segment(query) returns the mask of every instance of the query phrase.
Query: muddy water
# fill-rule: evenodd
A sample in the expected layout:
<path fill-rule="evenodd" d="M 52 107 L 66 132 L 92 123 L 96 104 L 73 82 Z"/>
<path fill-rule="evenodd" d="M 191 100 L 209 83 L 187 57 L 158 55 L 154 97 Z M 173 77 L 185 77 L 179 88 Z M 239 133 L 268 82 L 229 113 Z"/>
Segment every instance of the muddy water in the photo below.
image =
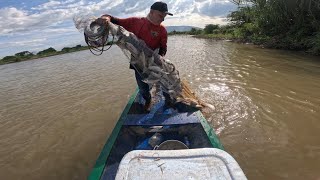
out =
<path fill-rule="evenodd" d="M 167 57 L 175 63 L 182 77 L 188 80 L 195 92 L 203 99 L 216 107 L 215 111 L 205 115 L 215 129 L 227 151 L 235 157 L 249 179 L 320 179 L 319 169 L 320 165 L 320 77 L 320 61 L 316 58 L 292 52 L 262 49 L 249 45 L 243 45 L 220 41 L 197 39 L 186 36 L 170 36 Z M 94 56 L 87 51 L 79 52 L 24 62 L 0 66 L 0 179 L 86 179 L 99 153 L 135 87 L 133 72 L 128 69 L 128 62 L 118 48 L 112 46 L 111 50 L 98 57 Z"/>

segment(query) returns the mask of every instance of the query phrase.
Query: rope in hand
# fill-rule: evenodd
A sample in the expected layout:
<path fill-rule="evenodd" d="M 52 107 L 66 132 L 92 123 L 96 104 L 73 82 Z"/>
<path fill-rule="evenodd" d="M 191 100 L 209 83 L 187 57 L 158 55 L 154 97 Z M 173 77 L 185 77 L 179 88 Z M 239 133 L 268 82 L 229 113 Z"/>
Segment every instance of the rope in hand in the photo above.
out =
<path fill-rule="evenodd" d="M 108 42 L 109 32 L 109 30 L 104 26 L 99 24 L 94 21 L 86 28 L 85 29 L 84 33 L 85 41 L 88 46 L 91 53 L 97 56 L 101 55 L 104 51 L 106 51 L 110 49 L 114 43 L 114 36 L 112 36 L 112 40 Z M 105 48 L 109 45 L 106 50 Z"/>

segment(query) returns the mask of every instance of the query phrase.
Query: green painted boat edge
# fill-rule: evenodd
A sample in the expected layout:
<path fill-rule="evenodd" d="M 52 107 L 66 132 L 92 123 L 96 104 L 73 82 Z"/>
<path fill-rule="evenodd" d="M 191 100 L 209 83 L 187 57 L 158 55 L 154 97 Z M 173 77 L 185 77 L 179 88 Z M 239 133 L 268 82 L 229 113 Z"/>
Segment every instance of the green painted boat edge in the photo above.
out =
<path fill-rule="evenodd" d="M 129 110 L 135 99 L 139 90 L 138 91 L 138 87 L 134 93 L 133 93 L 128 102 L 119 119 L 111 134 L 108 138 L 107 142 L 104 146 L 97 160 L 93 169 L 88 177 L 88 180 L 97 180 L 101 177 L 106 164 L 107 158 L 109 155 L 122 126 Z"/>
<path fill-rule="evenodd" d="M 134 101 L 139 91 L 138 88 L 137 88 L 130 98 L 118 121 L 111 134 L 108 138 L 107 142 L 104 146 L 97 160 L 93 169 L 88 177 L 88 180 L 96 180 L 101 178 L 99 177 L 101 177 L 106 164 L 107 158 L 108 157 L 110 153 L 114 143 L 118 135 L 126 117 L 128 112 Z M 196 114 L 200 120 L 201 123 L 213 147 L 218 148 L 224 150 L 224 148 L 222 144 L 216 134 L 213 128 L 209 125 L 207 121 L 199 110 Z"/>
<path fill-rule="evenodd" d="M 213 147 L 218 148 L 222 150 L 224 150 L 224 148 L 222 144 L 216 134 L 213 128 L 209 125 L 208 121 L 204 118 L 203 114 L 199 111 L 196 113 L 198 117 L 199 118 L 202 125 Z"/>

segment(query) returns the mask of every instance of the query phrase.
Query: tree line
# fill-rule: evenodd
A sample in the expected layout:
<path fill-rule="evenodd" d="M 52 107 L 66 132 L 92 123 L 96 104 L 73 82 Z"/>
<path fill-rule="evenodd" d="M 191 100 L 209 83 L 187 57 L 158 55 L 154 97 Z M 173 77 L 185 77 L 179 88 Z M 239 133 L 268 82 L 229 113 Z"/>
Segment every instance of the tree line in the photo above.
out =
<path fill-rule="evenodd" d="M 301 50 L 316 55 L 320 55 L 320 1 L 312 0 L 298 0 L 294 1 L 290 0 L 231 0 L 238 5 L 237 10 L 232 12 L 227 16 L 230 22 L 228 25 L 221 26 L 212 24 L 206 25 L 204 29 L 199 29 L 193 28 L 187 32 L 173 32 L 169 34 L 189 34 L 196 35 L 199 37 L 230 39 L 262 45 L 266 47 L 291 50 Z"/>
<path fill-rule="evenodd" d="M 16 55 L 11 56 L 7 56 L 1 59 L 0 61 L 0 65 L 2 64 L 6 64 L 10 63 L 19 62 L 27 60 L 45 57 L 61 54 L 73 52 L 88 49 L 88 47 L 86 46 L 77 45 L 74 47 L 65 47 L 60 51 L 58 51 L 51 47 L 47 49 L 40 51 L 39 52 L 35 54 L 31 52 L 27 51 L 23 51 L 15 54 Z"/>

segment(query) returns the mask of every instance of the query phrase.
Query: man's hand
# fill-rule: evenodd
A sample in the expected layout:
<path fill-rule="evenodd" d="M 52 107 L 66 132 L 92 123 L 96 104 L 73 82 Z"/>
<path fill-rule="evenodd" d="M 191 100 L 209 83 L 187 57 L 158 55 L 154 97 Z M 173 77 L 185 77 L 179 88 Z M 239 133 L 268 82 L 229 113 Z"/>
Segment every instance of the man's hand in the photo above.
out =
<path fill-rule="evenodd" d="M 111 20 L 111 19 L 110 15 L 102 15 L 101 18 L 104 19 L 105 19 L 110 22 Z"/>
<path fill-rule="evenodd" d="M 158 59 L 154 61 L 158 66 L 162 66 L 163 62 L 163 56 L 159 55 L 159 59 Z"/>
<path fill-rule="evenodd" d="M 110 16 L 106 15 L 102 15 L 101 17 L 95 20 L 95 22 L 102 25 L 107 26 L 110 21 L 111 17 L 110 19 Z"/>

